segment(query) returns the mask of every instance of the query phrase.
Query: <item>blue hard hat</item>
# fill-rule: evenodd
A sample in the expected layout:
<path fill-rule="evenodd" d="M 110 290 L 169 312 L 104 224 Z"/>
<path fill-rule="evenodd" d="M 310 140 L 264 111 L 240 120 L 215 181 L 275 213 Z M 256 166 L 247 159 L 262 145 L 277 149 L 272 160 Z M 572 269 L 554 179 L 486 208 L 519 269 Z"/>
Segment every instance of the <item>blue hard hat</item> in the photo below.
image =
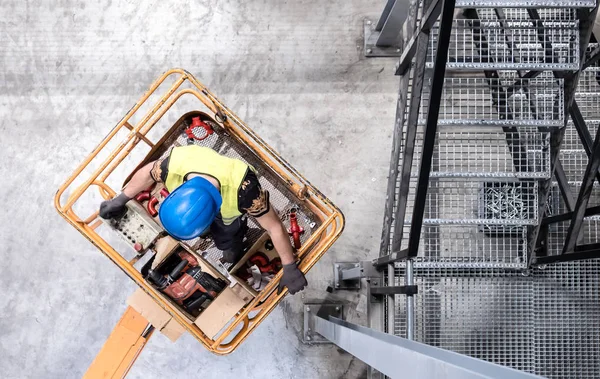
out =
<path fill-rule="evenodd" d="M 212 223 L 215 218 L 219 213 L 222 202 L 222 198 L 217 188 L 207 180 L 201 177 L 194 177 L 181 185 L 177 188 L 164 200 L 159 209 L 159 217 L 163 226 L 170 235 L 181 240 L 187 240 L 195 238 L 201 235 Z"/>

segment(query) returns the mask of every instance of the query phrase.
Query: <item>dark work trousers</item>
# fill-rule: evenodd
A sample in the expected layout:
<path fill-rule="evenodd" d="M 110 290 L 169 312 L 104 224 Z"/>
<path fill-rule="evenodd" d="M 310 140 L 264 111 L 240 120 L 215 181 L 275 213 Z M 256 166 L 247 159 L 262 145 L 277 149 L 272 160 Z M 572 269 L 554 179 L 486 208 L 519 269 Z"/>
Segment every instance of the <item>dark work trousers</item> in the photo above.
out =
<path fill-rule="evenodd" d="M 247 222 L 247 218 L 243 216 L 238 217 L 231 225 L 225 225 L 220 215 L 218 215 L 210 226 L 210 232 L 217 248 L 223 251 L 229 249 L 239 254 L 243 249 L 243 239 L 248 229 Z"/>

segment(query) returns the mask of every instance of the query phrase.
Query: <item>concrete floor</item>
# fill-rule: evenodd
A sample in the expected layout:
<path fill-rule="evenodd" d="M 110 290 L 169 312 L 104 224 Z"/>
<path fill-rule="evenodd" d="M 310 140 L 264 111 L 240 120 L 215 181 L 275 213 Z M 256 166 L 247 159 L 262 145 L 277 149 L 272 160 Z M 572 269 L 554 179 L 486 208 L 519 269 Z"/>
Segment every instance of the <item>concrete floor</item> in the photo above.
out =
<path fill-rule="evenodd" d="M 60 184 L 119 120 L 156 77 L 170 67 L 183 67 L 196 75 L 345 213 L 347 224 L 344 234 L 309 274 L 310 287 L 302 294 L 287 298 L 234 353 L 223 358 L 212 355 L 188 334 L 174 344 L 157 332 L 130 372 L 130 378 L 169 377 L 238 378 L 364 378 L 365 366 L 334 346 L 304 346 L 300 341 L 303 299 L 324 298 L 332 277 L 332 262 L 362 259 L 376 256 L 381 230 L 387 172 L 398 83 L 392 72 L 394 59 L 364 59 L 362 52 L 362 24 L 364 17 L 376 18 L 385 2 L 361 0 L 247 1 L 230 0 L 191 2 L 161 1 L 7 1 L 0 4 L 0 170 L 3 210 L 0 220 L 0 289 L 0 365 L 3 378 L 78 378 L 83 374 L 126 307 L 125 300 L 135 289 L 134 283 L 58 215 L 53 206 L 53 196 Z M 346 318 L 364 324 L 366 314 L 351 308 Z M 349 300 L 357 302 L 359 294 L 349 294 Z"/>

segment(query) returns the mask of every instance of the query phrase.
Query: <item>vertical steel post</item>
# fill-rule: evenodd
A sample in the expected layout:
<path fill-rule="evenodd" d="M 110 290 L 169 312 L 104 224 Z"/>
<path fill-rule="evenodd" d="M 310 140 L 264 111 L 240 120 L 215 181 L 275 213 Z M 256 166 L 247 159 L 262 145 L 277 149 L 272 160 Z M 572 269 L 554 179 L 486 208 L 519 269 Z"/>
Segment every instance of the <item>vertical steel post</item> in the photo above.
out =
<path fill-rule="evenodd" d="M 395 295 L 393 294 L 387 296 L 387 332 L 390 334 L 394 334 L 395 320 L 395 315 L 396 311 L 395 306 Z M 388 286 L 396 286 L 395 279 L 395 267 L 393 263 L 388 265 L 387 271 L 388 273 Z"/>
<path fill-rule="evenodd" d="M 414 320 L 415 316 L 414 299 L 414 295 L 407 295 L 406 298 L 407 325 L 406 330 L 406 338 L 409 340 L 414 340 L 414 334 L 415 324 Z M 405 277 L 405 283 L 408 287 L 414 285 L 414 273 L 413 260 L 409 258 L 406 262 Z"/>

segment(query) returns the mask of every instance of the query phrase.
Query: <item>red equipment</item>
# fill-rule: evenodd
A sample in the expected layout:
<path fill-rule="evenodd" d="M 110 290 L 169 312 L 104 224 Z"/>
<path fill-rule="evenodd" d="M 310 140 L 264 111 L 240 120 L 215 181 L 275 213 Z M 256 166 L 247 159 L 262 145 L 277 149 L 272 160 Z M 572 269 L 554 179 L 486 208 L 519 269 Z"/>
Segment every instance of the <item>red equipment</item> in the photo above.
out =
<path fill-rule="evenodd" d="M 177 254 L 181 260 L 169 274 L 165 275 L 152 270 L 148 270 L 148 278 L 163 292 L 177 303 L 183 307 L 186 311 L 195 316 L 202 311 L 204 304 L 207 300 L 213 300 L 226 286 L 225 282 L 202 271 L 196 258 L 191 254 L 187 252 L 181 252 Z"/>
<path fill-rule="evenodd" d="M 295 248 L 298 249 L 301 247 L 300 235 L 304 233 L 304 228 L 298 225 L 295 211 L 289 214 L 290 222 L 290 228 L 287 232 L 292 236 Z"/>
<path fill-rule="evenodd" d="M 151 187 L 141 192 L 135 196 L 135 200 L 141 204 L 145 201 L 147 201 L 146 207 L 147 211 L 152 217 L 156 217 L 158 214 L 156 207 L 159 203 L 159 199 L 154 196 L 151 196 L 151 191 L 154 186 L 153 184 Z M 165 188 L 160 189 L 160 195 L 165 198 L 169 195 L 169 191 Z"/>
<path fill-rule="evenodd" d="M 210 135 L 214 133 L 213 129 L 206 123 L 201 120 L 199 116 L 192 118 L 192 122 L 189 127 L 185 129 L 185 133 L 188 137 L 188 139 L 202 141 Z M 199 137 L 193 131 L 197 128 L 203 128 L 205 132 L 203 136 Z"/>

